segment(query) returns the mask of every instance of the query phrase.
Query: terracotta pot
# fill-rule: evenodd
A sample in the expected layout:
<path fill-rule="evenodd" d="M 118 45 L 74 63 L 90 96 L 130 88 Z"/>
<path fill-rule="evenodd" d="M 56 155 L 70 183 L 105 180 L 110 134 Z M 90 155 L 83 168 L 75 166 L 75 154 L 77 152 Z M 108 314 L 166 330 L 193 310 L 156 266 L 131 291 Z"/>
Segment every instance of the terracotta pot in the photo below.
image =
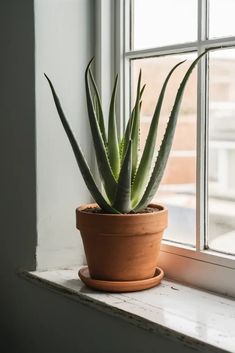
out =
<path fill-rule="evenodd" d="M 157 259 L 159 254 L 161 241 L 164 229 L 167 227 L 167 209 L 163 206 L 152 204 L 148 206 L 161 210 L 157 212 L 137 214 L 103 214 L 83 211 L 87 208 L 98 206 L 95 204 L 90 204 L 79 207 L 76 211 L 77 227 L 81 233 L 90 274 L 92 278 L 97 279 L 117 281 L 140 280 L 150 278 L 154 276 L 157 264 Z"/>

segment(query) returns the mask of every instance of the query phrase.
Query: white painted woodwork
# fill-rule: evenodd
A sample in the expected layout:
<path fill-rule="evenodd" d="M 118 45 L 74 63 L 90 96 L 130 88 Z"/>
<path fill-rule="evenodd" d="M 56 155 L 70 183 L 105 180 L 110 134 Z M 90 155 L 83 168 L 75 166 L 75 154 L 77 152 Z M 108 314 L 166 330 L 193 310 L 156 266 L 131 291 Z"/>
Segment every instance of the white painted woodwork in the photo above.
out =
<path fill-rule="evenodd" d="M 220 296 L 215 294 L 186 286 L 173 281 L 165 280 L 157 287 L 145 291 L 121 294 L 105 293 L 91 290 L 85 286 L 78 278 L 78 269 L 73 269 L 38 272 L 31 272 L 27 274 L 30 278 L 47 284 L 51 287 L 60 291 L 74 299 L 101 310 L 123 318 L 133 324 L 143 328 L 152 332 L 159 332 L 171 339 L 182 341 L 184 345 L 189 345 L 198 349 L 202 352 L 211 352 L 216 353 L 222 350 L 228 352 L 235 352 L 235 301 L 227 297 Z"/>

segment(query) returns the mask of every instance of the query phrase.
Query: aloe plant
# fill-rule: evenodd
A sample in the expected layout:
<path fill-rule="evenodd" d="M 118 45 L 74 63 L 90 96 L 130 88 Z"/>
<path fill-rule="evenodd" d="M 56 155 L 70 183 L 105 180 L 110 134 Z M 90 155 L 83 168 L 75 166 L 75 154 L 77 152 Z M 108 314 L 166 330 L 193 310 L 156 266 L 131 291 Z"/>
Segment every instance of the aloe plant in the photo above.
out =
<path fill-rule="evenodd" d="M 118 136 L 117 127 L 117 121 L 115 108 L 118 77 L 116 77 L 110 103 L 108 125 L 108 133 L 106 132 L 101 101 L 96 83 L 91 70 L 91 65 L 93 58 L 89 63 L 85 72 L 85 85 L 88 114 L 99 173 L 104 192 L 102 192 L 100 187 L 96 184 L 91 171 L 68 123 L 52 83 L 46 74 L 45 76 L 50 86 L 56 107 L 61 121 L 71 145 L 77 162 L 85 182 L 93 198 L 104 212 L 117 214 L 122 213 L 138 212 L 146 208 L 157 191 L 167 163 L 172 144 L 178 116 L 183 95 L 187 82 L 193 70 L 205 52 L 195 59 L 186 72 L 184 77 L 180 84 L 167 125 L 166 130 L 155 161 L 154 160 L 154 153 L 156 142 L 159 119 L 166 89 L 169 81 L 173 73 L 184 61 L 180 62 L 174 66 L 167 76 L 162 87 L 154 112 L 144 149 L 140 160 L 138 160 L 139 152 L 139 130 L 142 99 L 145 86 L 141 86 L 141 70 L 139 75 L 137 87 L 136 100 L 125 130 L 123 136 Z"/>

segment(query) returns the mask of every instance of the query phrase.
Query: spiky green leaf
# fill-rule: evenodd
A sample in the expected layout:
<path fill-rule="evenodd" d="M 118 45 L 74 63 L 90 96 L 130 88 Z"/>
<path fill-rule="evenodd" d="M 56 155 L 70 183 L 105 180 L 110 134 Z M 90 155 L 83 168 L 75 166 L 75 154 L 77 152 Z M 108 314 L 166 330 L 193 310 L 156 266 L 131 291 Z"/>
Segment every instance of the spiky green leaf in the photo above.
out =
<path fill-rule="evenodd" d="M 136 97 L 135 104 L 133 109 L 129 120 L 127 125 L 123 143 L 123 155 L 125 156 L 127 148 L 129 144 L 129 141 L 131 138 L 132 142 L 132 178 L 134 177 L 136 170 L 138 162 L 138 156 L 139 148 L 138 150 L 139 140 L 139 118 L 140 100 L 144 91 L 145 87 L 145 84 L 141 90 L 141 79 L 142 73 L 140 69 L 138 79 Z"/>
<path fill-rule="evenodd" d="M 134 111 L 134 107 L 129 118 L 129 119 L 126 126 L 125 132 L 120 144 L 121 162 L 122 165 L 127 149 L 129 140 L 130 140 L 131 136 L 131 128 L 133 120 Z"/>
<path fill-rule="evenodd" d="M 84 157 L 80 147 L 76 140 L 68 123 L 54 88 L 52 83 L 46 74 L 44 74 L 48 82 L 52 92 L 53 97 L 57 110 L 59 116 L 65 131 L 69 140 L 75 156 L 78 165 L 86 185 L 90 192 L 92 196 L 97 203 L 105 212 L 110 213 L 119 213 L 114 207 L 110 206 L 101 193 L 95 182 L 88 165 Z"/>
<path fill-rule="evenodd" d="M 161 110 L 166 89 L 168 83 L 171 76 L 175 70 L 178 66 L 185 62 L 184 60 L 173 67 L 167 76 L 162 87 L 155 109 L 154 113 L 149 130 L 144 149 L 140 162 L 135 178 L 132 188 L 132 205 L 136 205 L 142 196 L 148 179 L 152 163 L 154 153 L 156 145 L 157 131 L 159 120 Z"/>
<path fill-rule="evenodd" d="M 137 213 L 140 210 L 146 208 L 150 201 L 151 201 L 157 190 L 163 175 L 167 162 L 171 148 L 173 140 L 176 125 L 179 111 L 183 96 L 184 91 L 188 80 L 194 68 L 200 59 L 205 55 L 207 51 L 198 56 L 193 62 L 190 66 L 185 75 L 181 83 L 176 96 L 172 111 L 170 115 L 167 127 L 160 148 L 154 168 L 148 184 L 143 196 L 140 201 L 134 209 Z"/>
<path fill-rule="evenodd" d="M 94 111 L 95 109 L 95 111 L 98 123 L 100 126 L 100 114 L 97 98 L 95 94 L 93 97 Z"/>
<path fill-rule="evenodd" d="M 117 191 L 115 199 L 113 206 L 116 209 L 121 213 L 127 213 L 131 211 L 131 187 L 132 155 L 132 142 L 130 139 L 127 150 L 121 169 L 118 181 Z"/>
<path fill-rule="evenodd" d="M 110 106 L 109 110 L 109 114 L 108 135 L 108 151 L 109 161 L 114 175 L 117 180 L 119 175 L 120 169 L 120 159 L 119 144 L 117 131 L 116 114 L 115 107 L 116 99 L 116 95 L 118 79 L 118 75 L 117 74 L 115 81 L 111 98 Z"/>
<path fill-rule="evenodd" d="M 122 164 L 122 160 L 123 161 L 128 144 L 128 143 L 131 138 L 131 133 L 132 129 L 131 128 L 133 124 L 134 113 L 135 107 L 134 107 L 131 113 L 131 115 L 127 123 L 124 135 L 122 139 L 121 138 L 120 146 L 120 150 L 121 162 Z M 147 85 L 144 85 L 141 90 L 139 100 L 142 98 L 143 93 L 146 86 Z"/>
<path fill-rule="evenodd" d="M 133 123 L 131 131 L 132 147 L 132 180 L 133 180 L 135 176 L 138 163 L 139 149 L 139 140 L 140 120 L 140 112 L 142 103 L 139 101 L 137 106 L 135 107 L 134 114 Z"/>
<path fill-rule="evenodd" d="M 91 70 L 89 70 L 89 75 L 91 80 L 92 86 L 94 90 L 95 95 L 94 98 L 94 102 L 96 106 L 96 110 L 98 121 L 98 122 L 103 139 L 105 146 L 107 145 L 107 140 L 105 127 L 103 113 L 102 107 L 101 100 L 97 86 L 93 75 Z"/>
<path fill-rule="evenodd" d="M 98 124 L 93 104 L 91 94 L 89 80 L 89 73 L 90 67 L 92 60 L 88 64 L 85 74 L 85 81 L 87 104 L 89 120 L 94 144 L 94 148 L 96 155 L 97 163 L 101 179 L 103 183 L 105 191 L 110 201 L 113 202 L 115 196 L 117 183 L 112 172 L 107 153 L 106 148 L 102 136 L 100 128 Z"/>

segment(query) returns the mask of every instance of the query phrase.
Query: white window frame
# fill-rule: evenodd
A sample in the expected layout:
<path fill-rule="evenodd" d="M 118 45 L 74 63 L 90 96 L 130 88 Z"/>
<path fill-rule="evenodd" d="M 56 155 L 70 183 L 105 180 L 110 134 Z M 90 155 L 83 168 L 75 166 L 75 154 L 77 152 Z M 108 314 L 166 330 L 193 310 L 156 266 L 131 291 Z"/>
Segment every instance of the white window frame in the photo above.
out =
<path fill-rule="evenodd" d="M 164 269 L 165 273 L 169 278 L 227 295 L 235 296 L 235 256 L 224 254 L 207 249 L 207 244 L 205 244 L 204 234 L 206 234 L 207 216 L 206 210 L 207 208 L 207 152 L 207 137 L 208 131 L 206 123 L 208 114 L 207 99 L 207 89 L 206 85 L 208 70 L 207 59 L 206 57 L 198 64 L 198 82 L 197 97 L 198 101 L 197 112 L 197 171 L 196 224 L 196 245 L 195 249 L 182 245 L 167 241 L 162 242 L 159 264 Z M 120 99 L 119 104 L 120 116 L 123 116 L 120 126 L 120 132 L 125 124 L 124 117 L 129 117 L 130 97 L 130 60 L 165 55 L 192 52 L 202 53 L 207 48 L 228 47 L 235 46 L 235 37 L 231 37 L 211 39 L 207 39 L 208 27 L 207 29 L 208 4 L 209 0 L 198 0 L 198 40 L 194 42 L 178 44 L 140 50 L 131 50 L 130 45 L 131 13 L 131 0 L 117 0 L 113 9 L 115 14 L 114 29 L 115 45 L 114 66 L 120 77 L 119 93 Z"/>

